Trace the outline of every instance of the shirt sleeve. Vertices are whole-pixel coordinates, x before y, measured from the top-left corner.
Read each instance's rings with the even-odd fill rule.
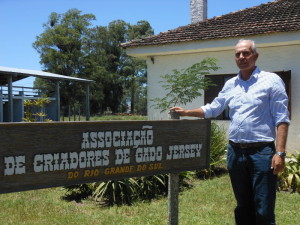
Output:
[[[281,78],[277,75],[276,75],[274,80],[274,84],[272,87],[270,95],[270,104],[271,114],[272,114],[275,125],[276,126],[283,122],[290,124],[289,114],[288,107],[288,96],[287,96],[284,83]]]
[[[202,108],[204,112],[205,118],[214,118],[221,114],[224,110],[228,104],[227,97],[227,93],[229,89],[229,82],[226,82],[224,86],[217,96],[211,103],[201,107]]]

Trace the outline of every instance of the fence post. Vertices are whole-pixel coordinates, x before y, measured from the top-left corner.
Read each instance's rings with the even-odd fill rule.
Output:
[[[177,173],[171,173],[169,174],[168,187],[168,225],[178,225],[178,209],[179,201],[178,203],[179,187],[179,174]],[[170,115],[170,119],[180,119],[180,115],[178,113],[174,111],[170,111],[169,113]]]
[[[69,102],[68,109],[68,116],[70,122],[71,120],[71,106]]]

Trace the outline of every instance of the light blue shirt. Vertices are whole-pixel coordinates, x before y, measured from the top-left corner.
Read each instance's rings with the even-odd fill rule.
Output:
[[[274,73],[262,71],[257,67],[256,68],[249,79],[245,81],[241,79],[240,74],[226,82],[222,90],[212,103],[201,107],[203,108],[205,114],[205,118],[217,117],[229,105],[229,115],[231,122],[229,129],[229,140],[239,143],[264,142],[275,141],[276,129],[274,128],[283,122],[290,124],[288,108],[288,98],[285,90],[285,86],[281,78]]]

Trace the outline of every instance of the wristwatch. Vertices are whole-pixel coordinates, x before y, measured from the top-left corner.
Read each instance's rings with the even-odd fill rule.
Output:
[[[281,157],[285,158],[286,154],[285,152],[276,152],[275,154],[279,155]]]

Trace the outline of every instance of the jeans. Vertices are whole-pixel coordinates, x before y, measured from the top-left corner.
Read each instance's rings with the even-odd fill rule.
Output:
[[[230,144],[228,145],[227,160],[227,165],[229,173],[234,194],[237,202],[237,206],[234,212],[236,225],[275,225],[275,203],[276,195],[277,175],[274,175],[271,166],[272,158],[275,152],[275,147],[273,143],[268,146],[264,146],[259,148],[246,148],[246,149],[233,146]]]

